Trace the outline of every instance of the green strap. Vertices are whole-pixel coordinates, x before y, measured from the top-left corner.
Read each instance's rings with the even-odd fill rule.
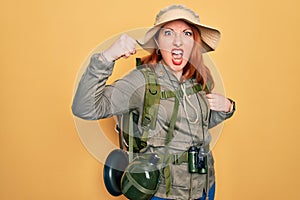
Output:
[[[133,124],[133,118],[132,114],[133,115],[131,111],[129,114],[129,131],[128,129],[129,133],[129,163],[131,163],[133,159],[133,151],[134,143],[133,145],[134,139]]]
[[[122,137],[121,142],[123,142],[124,138],[126,142],[127,141],[128,147],[130,144],[130,149],[128,149],[134,152],[134,153],[139,152],[140,147],[141,148],[139,144],[139,136],[135,134],[134,123],[136,123],[137,119],[134,119],[138,117],[133,111],[129,111],[128,113],[124,113],[121,117],[121,125],[120,123]]]
[[[149,129],[155,129],[157,119],[159,103],[160,103],[160,86],[158,83],[157,79],[156,74],[153,68],[148,67],[146,68],[141,68],[140,70],[143,74],[146,80],[145,92],[144,99],[144,105],[143,110],[142,121],[143,133],[141,139],[141,145],[143,149],[147,146],[147,142],[149,131]]]
[[[166,196],[168,197],[171,193],[171,183],[172,179],[170,169],[170,156],[166,156],[167,160],[166,158],[164,162],[168,164],[163,168],[164,178],[165,176],[166,192]]]
[[[144,128],[143,133],[140,139],[141,147],[144,148],[147,146],[147,141],[149,133],[149,129],[145,129]]]
[[[139,68],[143,65],[142,64],[141,58],[136,58],[136,67]]]
[[[188,153],[186,150],[185,152],[180,155],[181,154],[173,154],[173,156],[171,156],[172,160],[172,163],[176,165],[180,165],[181,163],[188,162]]]
[[[165,143],[165,145],[168,145],[172,138],[173,138],[173,134],[174,130],[177,117],[179,105],[179,101],[178,97],[175,97],[175,101],[173,109],[173,112],[171,118],[169,127]]]
[[[160,95],[162,99],[172,98],[176,96],[182,97],[183,95],[183,94],[182,90],[173,91],[167,90],[169,91],[161,91],[161,94]],[[199,84],[196,85],[188,88],[186,88],[186,94],[189,95],[196,93],[202,90],[202,86]]]
[[[179,105],[179,98],[176,96],[172,115],[166,139],[165,143],[166,147],[166,154],[168,155],[168,146],[167,146],[172,139],[175,126],[175,124],[177,117]],[[166,189],[166,195],[169,196],[171,192],[171,184],[172,180],[170,170],[170,166],[169,166],[171,161],[170,159],[171,157],[166,155],[164,163],[166,163],[167,164],[163,171],[165,177]]]
[[[122,190],[122,191],[124,194],[129,190],[131,186],[133,186],[141,192],[145,194],[153,194],[157,191],[156,188],[153,190],[145,188],[138,183],[131,175],[129,172],[124,172],[127,174],[125,174],[129,181],[128,180],[128,184],[126,184],[126,185]]]
[[[146,67],[148,68],[141,68],[141,72],[142,72],[146,80],[145,93],[144,100],[144,104],[142,120],[142,126],[146,129],[155,129],[157,116],[158,112],[158,109],[160,101],[160,86],[158,83],[155,71],[150,67]]]

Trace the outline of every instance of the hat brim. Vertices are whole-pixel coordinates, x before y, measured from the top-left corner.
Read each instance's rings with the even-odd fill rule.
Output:
[[[192,24],[196,27],[197,27],[200,32],[201,36],[202,44],[202,53],[204,53],[215,50],[219,42],[221,35],[220,31],[216,29],[197,23],[186,20],[186,19],[179,18],[177,19],[173,19],[172,21],[180,19]],[[171,21],[167,21],[156,25],[148,30],[145,35],[142,39],[137,40],[138,44],[144,49],[149,52],[152,53],[154,49],[158,48],[154,39],[155,34],[166,24]]]

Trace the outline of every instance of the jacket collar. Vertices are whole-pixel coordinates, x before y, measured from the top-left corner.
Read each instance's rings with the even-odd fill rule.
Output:
[[[157,75],[157,77],[165,80],[170,80],[172,83],[181,84],[181,83],[177,78],[171,71],[168,67],[164,65],[160,62],[159,62],[155,68],[155,71]],[[183,82],[188,82],[189,84],[189,85],[193,83],[193,80],[188,80]]]

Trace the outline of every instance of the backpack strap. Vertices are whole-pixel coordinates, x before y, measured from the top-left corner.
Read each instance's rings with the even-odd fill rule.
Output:
[[[136,68],[140,70],[144,76],[145,80],[145,87],[144,102],[142,120],[142,127],[145,129],[155,129],[157,116],[158,112],[158,109],[160,101],[160,86],[158,82],[156,73],[155,72],[154,68],[150,67],[147,67],[143,66],[140,58],[136,58]]]
[[[160,101],[160,86],[158,83],[156,74],[153,68],[149,67],[145,67],[147,68],[141,68],[140,70],[143,74],[146,80],[145,91],[144,99],[144,103],[142,119],[142,125],[144,129],[155,129],[157,116],[158,112],[158,109]]]
[[[163,99],[172,98],[178,96],[178,97],[182,97],[183,96],[183,92],[180,88],[180,90],[174,91],[169,91],[171,90],[165,91],[161,91],[161,95],[160,93],[161,99]],[[187,88],[186,89],[186,94],[189,95],[202,91],[202,85],[198,84],[191,87]],[[204,90],[207,94],[208,90],[208,87],[206,86]]]
[[[145,88],[144,101],[142,119],[141,126],[142,124],[143,132],[141,139],[140,137],[140,142],[142,147],[146,147],[147,145],[147,141],[149,132],[149,128],[150,129],[154,130],[156,125],[157,118],[159,105],[160,103],[160,86],[158,82],[156,73],[152,67],[142,67],[144,68],[140,68],[140,70],[144,76],[145,78]],[[138,61],[137,59],[137,63],[139,63]]]

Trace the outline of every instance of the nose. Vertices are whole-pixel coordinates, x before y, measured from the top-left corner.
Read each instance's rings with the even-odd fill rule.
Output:
[[[173,41],[174,46],[179,47],[182,45],[182,41],[181,34],[180,33],[176,33]]]

